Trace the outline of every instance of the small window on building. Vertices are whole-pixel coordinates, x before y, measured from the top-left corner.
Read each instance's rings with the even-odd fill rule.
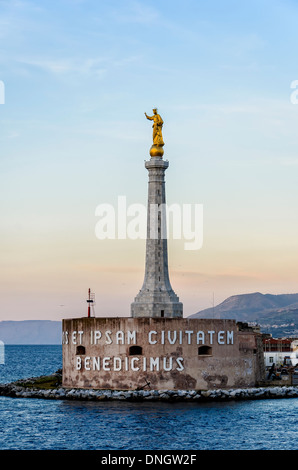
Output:
[[[85,355],[86,351],[85,353],[85,347],[80,345],[81,346],[77,346],[76,351],[76,355]]]
[[[273,357],[269,357],[269,363],[273,363],[274,358]]]
[[[140,346],[134,345],[129,348],[129,355],[142,355],[142,347]]]
[[[204,345],[198,348],[198,355],[201,356],[212,356],[212,347]]]
[[[161,316],[163,319],[164,315],[164,310],[161,310]]]

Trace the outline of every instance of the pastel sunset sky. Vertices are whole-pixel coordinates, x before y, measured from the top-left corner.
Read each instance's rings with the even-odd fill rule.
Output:
[[[95,234],[97,206],[105,203],[117,208],[118,196],[125,196],[128,204],[146,204],[148,175],[144,166],[152,141],[151,123],[145,119],[144,111],[151,115],[156,106],[164,121],[165,158],[170,162],[166,175],[167,204],[203,204],[203,246],[197,250],[185,250],[184,240],[168,239],[170,283],[184,305],[184,317],[221,302],[228,296],[252,292],[277,294],[298,292],[298,95],[291,86],[298,77],[297,47],[298,41],[298,4],[296,0],[183,0],[0,0],[0,76],[3,98],[0,108],[1,267],[0,276],[0,320],[45,319],[57,320],[87,315],[86,297],[89,286],[96,296],[95,316],[129,316],[131,303],[143,283],[146,242],[142,239],[98,239]]]

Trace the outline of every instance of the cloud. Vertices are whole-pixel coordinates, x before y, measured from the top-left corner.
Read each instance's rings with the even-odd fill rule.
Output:
[[[30,67],[36,68],[55,76],[63,76],[71,74],[76,74],[82,76],[93,76],[99,78],[103,78],[109,70],[129,67],[134,62],[136,62],[142,57],[138,56],[127,56],[120,59],[116,59],[104,57],[83,59],[77,58],[55,58],[51,59],[43,58],[21,58],[17,59],[17,63]]]
[[[133,1],[131,2],[125,2],[125,7],[123,11],[119,11],[119,9],[113,10],[112,14],[114,18],[117,22],[123,23],[127,23],[148,24],[155,23],[159,17],[159,12],[155,9],[144,4],[138,1]]]
[[[98,76],[102,76],[106,71],[106,67],[99,66],[106,60],[102,58],[81,60],[71,59],[33,59],[27,58],[29,59],[19,59],[18,62],[26,65],[38,68],[55,75],[62,75],[70,73],[78,73],[84,75],[89,74],[93,74]]]

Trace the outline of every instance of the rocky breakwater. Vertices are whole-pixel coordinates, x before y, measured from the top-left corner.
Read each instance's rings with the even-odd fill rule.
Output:
[[[165,401],[169,402],[180,401],[197,401],[201,402],[208,401],[247,400],[275,398],[293,398],[298,397],[298,386],[260,387],[251,388],[203,390],[199,391],[195,390],[141,390],[127,391],[84,389],[67,389],[62,387],[61,372],[57,371],[54,375],[30,378],[6,384],[0,384],[0,396],[6,396],[20,398],[62,399],[63,400],[90,400],[94,401],[107,400],[150,401]]]

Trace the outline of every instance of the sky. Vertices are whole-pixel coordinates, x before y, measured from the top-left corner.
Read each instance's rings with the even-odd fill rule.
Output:
[[[99,239],[96,235],[96,207],[108,203],[117,213],[119,196],[126,197],[127,205],[140,204],[146,207],[148,175],[144,166],[152,141],[151,123],[144,117],[156,106],[163,120],[164,156],[169,162],[166,178],[167,204],[203,206],[203,244],[198,250],[185,250],[185,240],[168,238],[169,270],[172,287],[183,303],[185,317],[224,301],[228,296],[255,292],[277,294],[298,292],[298,107],[293,83],[297,80],[298,4],[295,0],[207,0],[43,0],[0,0],[0,159],[1,217],[0,320],[60,319],[87,316],[87,293],[89,288],[96,294],[95,316],[130,316],[130,306],[143,283],[145,256],[145,239]]]

